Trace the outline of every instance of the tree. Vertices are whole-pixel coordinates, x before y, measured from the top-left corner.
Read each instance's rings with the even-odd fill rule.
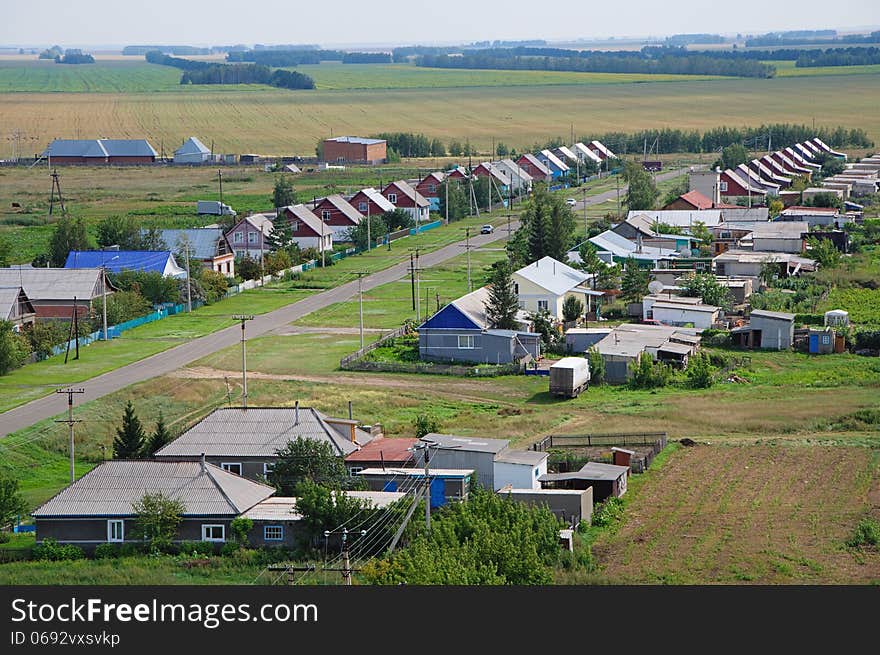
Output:
[[[470,204],[462,184],[457,180],[447,177],[440,186],[438,192],[440,206],[439,209],[440,216],[445,220],[447,215],[446,211],[447,197],[449,206],[448,217],[449,221],[454,221],[459,220],[469,215],[470,211]]]
[[[160,410],[155,429],[144,445],[143,451],[145,455],[152,457],[159,450],[173,440],[173,437],[166,426],[163,414]]]
[[[747,149],[742,144],[734,143],[723,148],[721,154],[721,160],[723,169],[736,169],[739,165],[747,163],[752,159]]]
[[[485,308],[487,318],[494,329],[517,329],[517,314],[519,310],[519,301],[512,278],[512,272],[510,264],[505,260],[500,260],[493,265],[489,280],[489,293]]]
[[[446,149],[441,140],[435,138],[431,142],[431,155],[434,157],[442,157],[446,155]]]
[[[226,277],[221,273],[212,269],[202,268],[199,275],[199,281],[204,289],[207,303],[212,303],[216,302],[224,297],[228,289],[228,282]]]
[[[651,355],[647,351],[642,351],[637,360],[631,361],[628,366],[630,377],[628,383],[629,387],[633,389],[649,389],[666,386],[671,381],[672,375],[671,368],[667,365],[660,362],[655,363]]]
[[[635,162],[629,161],[625,165],[623,175],[628,187],[625,197],[625,201],[629,210],[650,210],[654,208],[659,192],[650,173],[644,170],[642,166]]]
[[[365,523],[369,521],[372,505],[369,501],[350,496],[340,489],[316,483],[308,479],[303,479],[295,486],[296,508],[298,514],[302,517],[299,523],[303,529],[307,543],[315,544],[322,541],[324,530],[334,530],[339,526],[347,523],[356,516],[363,517]]]
[[[822,177],[830,177],[842,173],[845,169],[845,165],[843,161],[827,155],[821,163],[821,173]]]
[[[270,251],[275,252],[285,251],[292,256],[294,245],[298,251],[299,246],[294,240],[291,223],[282,212],[273,222],[273,227],[266,237],[266,242]]]
[[[298,436],[293,440],[289,441],[285,447],[277,451],[277,459],[273,469],[269,472],[268,480],[278,491],[279,495],[293,496],[298,483],[304,480],[334,488],[347,488],[352,481],[341,458],[336,456],[329,443]]]
[[[614,263],[607,265],[599,271],[595,283],[596,289],[603,290],[616,289],[620,287],[621,268],[619,264]]]
[[[254,280],[260,276],[261,270],[261,266],[259,262],[248,254],[235,260],[235,269],[237,276],[244,280]]]
[[[636,259],[632,257],[628,257],[625,264],[621,282],[621,298],[626,302],[632,303],[641,302],[642,298],[648,294],[649,274],[648,270],[640,268]]]
[[[590,378],[590,383],[594,385],[603,383],[605,374],[605,364],[604,359],[601,354],[595,347],[591,347],[587,352],[587,358],[589,362]]]
[[[387,229],[393,231],[415,227],[415,221],[411,213],[401,208],[396,208],[393,210],[387,211],[382,214],[382,218]]]
[[[496,147],[496,152],[497,156],[502,157],[506,157],[509,155],[510,151],[509,147],[503,142],[499,142]]]
[[[27,511],[27,506],[19,491],[19,484],[18,480],[2,475],[0,478],[0,531],[11,525],[23,514]]]
[[[450,155],[454,157],[460,157],[463,153],[463,148],[461,142],[454,140],[450,142],[448,150]]]
[[[143,247],[143,239],[139,223],[131,216],[112,215],[101,220],[96,227],[97,235],[97,245],[103,248],[116,245],[123,250],[130,250],[153,249]]]
[[[566,297],[563,303],[563,318],[565,322],[574,322],[583,315],[584,309],[584,305],[582,301],[575,296],[571,295]]]
[[[592,287],[595,291],[598,274],[604,269],[607,268],[607,264],[598,257],[598,249],[592,242],[586,241],[580,245],[578,251],[581,260],[577,267],[592,275]]]
[[[441,428],[439,420],[435,416],[428,414],[419,414],[414,421],[415,436],[420,439],[428,434],[439,432]]]
[[[182,515],[186,511],[186,507],[181,501],[167,497],[161,492],[154,494],[147,493],[140,499],[132,504],[132,508],[136,516],[135,521],[138,531],[150,545],[153,550],[167,550],[171,545],[177,533],[178,527],[182,521]]]
[[[374,248],[377,241],[385,236],[389,231],[383,215],[371,215],[368,217],[364,217],[359,223],[348,230],[348,237],[357,249],[362,250],[367,250],[368,238],[371,240]],[[369,238],[368,235],[368,224],[369,226]]]
[[[824,238],[808,237],[807,242],[809,249],[810,256],[817,261],[824,268],[835,268],[840,265],[842,258],[840,251],[834,245],[830,239]]]
[[[116,431],[117,435],[113,442],[113,455],[115,459],[136,459],[142,456],[146,436],[142,425],[136,414],[131,400],[128,400],[124,412],[121,426]]]
[[[49,242],[49,260],[52,267],[60,268],[64,266],[69,252],[73,250],[91,250],[93,245],[88,233],[86,224],[81,217],[63,217],[56,225]]]
[[[526,244],[527,264],[548,256],[563,262],[567,259],[567,253],[573,238],[576,222],[570,207],[564,204],[561,198],[550,194],[545,184],[536,184],[532,196],[526,204],[521,215],[521,225],[519,229],[524,231],[522,242]]]
[[[0,375],[4,375],[10,371],[22,366],[26,363],[31,351],[31,346],[29,341],[25,335],[19,334],[13,331],[13,325],[10,321],[0,320]]]
[[[730,289],[719,282],[714,274],[708,273],[697,273],[686,278],[683,283],[682,295],[688,297],[696,297],[700,298],[704,304],[721,307],[726,309],[730,308],[732,300]]]
[[[233,543],[241,547],[248,545],[248,535],[253,528],[253,520],[243,516],[238,516],[230,522],[230,530],[232,537]]]
[[[691,236],[699,240],[698,246],[700,250],[700,254],[704,256],[712,256],[712,244],[714,237],[712,233],[703,221],[696,221],[691,228]]]
[[[276,209],[296,204],[296,198],[295,191],[290,180],[284,176],[280,176],[276,178],[272,197],[273,207]]]
[[[315,150],[316,156],[319,161],[323,161],[324,157],[324,139],[319,139],[316,145]]]
[[[559,348],[561,341],[561,335],[555,326],[556,320],[546,309],[539,312],[529,314],[529,318],[533,325],[534,332],[541,334],[542,344],[545,351],[555,351]]]
[[[686,374],[688,384],[691,388],[700,389],[711,387],[714,382],[714,377],[713,368],[710,364],[708,354],[698,352],[689,358]]]
[[[784,205],[781,200],[775,199],[770,202],[768,208],[769,215],[771,219],[776,218],[784,209]]]

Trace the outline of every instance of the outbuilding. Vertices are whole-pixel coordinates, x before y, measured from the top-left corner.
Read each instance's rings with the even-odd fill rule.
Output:
[[[607,497],[620,497],[625,494],[627,487],[627,479],[630,471],[629,467],[595,462],[587,462],[579,471],[566,473],[549,473],[541,476],[540,480],[543,488],[548,489],[585,489],[589,487],[593,488],[593,503],[603,502]]]
[[[752,333],[752,343],[763,349],[785,350],[791,347],[793,342],[795,314],[762,310],[751,310],[749,326]]]

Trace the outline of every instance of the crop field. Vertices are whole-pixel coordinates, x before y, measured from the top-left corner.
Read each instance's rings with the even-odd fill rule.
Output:
[[[630,80],[610,74],[433,70],[402,66],[325,64],[301,67],[317,78],[318,90],[293,92],[257,86],[184,88],[176,84],[177,70],[148,72],[149,64],[124,62],[100,62],[91,72],[36,70],[32,76],[20,62],[9,63],[0,75],[0,123],[22,131],[35,153],[51,139],[99,134],[121,138],[146,137],[155,145],[163,142],[168,152],[194,133],[206,143],[215,142],[215,152],[311,155],[318,139],[334,134],[371,134],[388,131],[414,131],[445,140],[469,140],[479,151],[490,151],[492,138],[521,150],[550,137],[568,135],[573,125],[577,134],[670,127],[703,129],[723,125],[756,125],[766,121],[863,127],[873,139],[880,141],[880,115],[875,111],[878,71],[823,70],[820,83],[814,73],[770,79],[705,79],[644,76]],[[147,95],[131,90],[142,83],[155,89]],[[53,86],[76,93],[48,92]],[[133,71],[132,80],[125,79],[126,66]],[[124,84],[124,93],[113,89]]]
[[[854,447],[732,446],[699,445],[676,450],[660,469],[649,472],[633,498],[628,500],[623,521],[615,533],[600,537],[593,547],[603,581],[620,584],[880,584],[880,552],[875,550],[856,551],[844,545],[862,517],[880,517],[880,450]]]
[[[132,61],[98,61],[94,64],[84,65],[69,65],[57,64],[53,61],[33,59],[29,61],[0,57],[0,93],[36,92],[41,93],[150,93],[158,91],[172,91],[179,87],[180,73],[177,69],[146,63],[142,58]]]
[[[880,326],[880,290],[859,288],[851,288],[845,289],[835,288],[830,292],[826,301],[822,303],[821,311],[827,311],[833,309],[843,308],[850,312],[850,320],[854,323],[875,326]]]
[[[777,70],[776,77],[806,77],[829,76],[868,75],[875,75],[880,74],[880,65],[833,66],[815,67],[796,67],[794,61],[774,61],[766,62],[775,66]]]

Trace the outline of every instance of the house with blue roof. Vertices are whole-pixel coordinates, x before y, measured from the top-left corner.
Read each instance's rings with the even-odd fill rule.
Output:
[[[186,278],[186,270],[178,265],[171,251],[132,251],[116,250],[82,251],[73,250],[69,252],[64,268],[70,269],[93,268],[99,268],[104,267],[108,272],[117,273],[126,270],[130,270],[146,272],[160,272],[164,277]]]
[[[493,329],[486,313],[486,303],[489,297],[489,287],[485,286],[467,294],[448,304],[419,326],[419,354],[421,360],[461,363],[476,363],[503,364],[518,361],[528,356],[537,360],[541,351],[541,335],[528,330],[528,323],[523,311],[520,316],[520,330]]]

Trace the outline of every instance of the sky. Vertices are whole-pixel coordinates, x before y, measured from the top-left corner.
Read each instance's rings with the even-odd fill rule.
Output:
[[[466,3],[414,0],[135,0],[1,0],[0,45],[31,46],[56,44],[66,46],[149,44],[232,45],[316,43],[323,46],[452,43],[502,39],[540,39],[555,41],[586,38],[663,36],[678,33],[764,33],[768,31],[803,29],[880,29],[880,0],[836,0],[831,11],[827,0],[741,0],[720,4],[705,0],[632,0],[624,3],[570,0],[542,3],[529,0]]]

